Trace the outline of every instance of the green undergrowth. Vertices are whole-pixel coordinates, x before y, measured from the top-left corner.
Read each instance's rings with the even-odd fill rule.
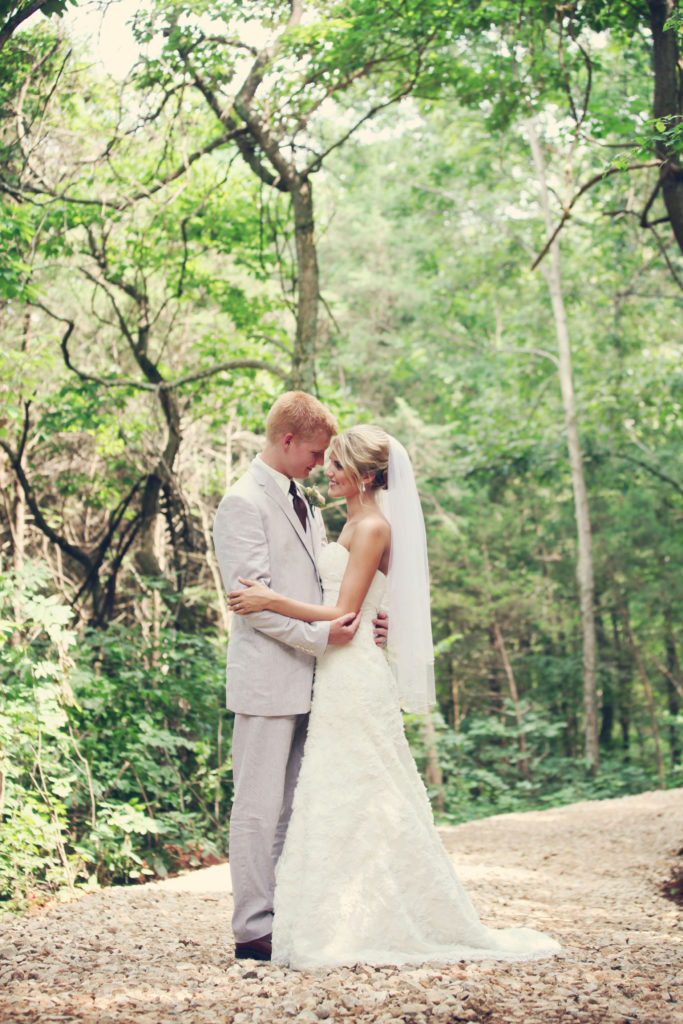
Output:
[[[20,576],[0,573],[0,909],[16,911],[85,889],[161,878],[178,870],[210,864],[226,856],[231,795],[231,719],[224,709],[224,641],[201,633],[186,634],[160,622],[155,628],[112,623],[106,630],[73,629],[71,610],[51,592],[45,572],[33,565]],[[475,818],[641,792],[661,785],[645,749],[642,762],[611,754],[594,774],[582,763],[562,754],[563,727],[535,707],[524,705],[521,731],[509,706],[496,716],[470,716],[455,730],[434,714],[432,735],[442,776],[441,786],[431,785],[431,795],[439,823],[458,823]],[[423,718],[406,716],[407,733],[419,767],[425,771],[428,741]],[[681,770],[668,772],[664,785],[683,785]],[[525,754],[520,753],[520,732],[524,732]]]
[[[439,713],[432,716],[433,736],[442,777],[441,785],[429,785],[430,794],[439,822],[453,824],[498,814],[534,810],[566,805],[581,801],[614,798],[661,788],[683,786],[683,765],[670,769],[662,779],[653,766],[648,750],[643,751],[643,761],[636,760],[632,752],[627,755],[613,752],[603,755],[596,772],[585,761],[563,755],[558,745],[563,725],[551,721],[529,705],[525,705],[521,730],[510,723],[512,716],[508,706],[503,714],[475,717],[463,721],[458,732],[447,726]],[[425,772],[428,744],[423,719],[407,715],[406,722],[411,748],[421,770]],[[521,755],[519,738],[523,732],[526,752]]]
[[[16,909],[72,892],[76,888],[142,881],[186,867],[209,863],[225,855],[231,790],[230,723],[224,709],[224,649],[210,638],[161,627],[153,631],[111,624],[107,630],[74,632],[69,608],[49,593],[44,573],[33,567],[19,579],[10,574],[0,575],[0,782],[2,825],[0,832],[0,907]]]

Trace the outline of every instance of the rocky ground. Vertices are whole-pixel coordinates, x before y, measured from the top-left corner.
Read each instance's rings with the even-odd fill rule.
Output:
[[[0,922],[0,1023],[5,1024],[167,1024],[259,1024],[269,1022],[407,1022],[411,1024],[473,1022],[540,1024],[672,1024],[683,1021],[683,911],[661,895],[660,886],[683,861],[683,790],[652,793],[537,812],[500,816],[441,830],[442,838],[487,925],[529,924],[553,934],[564,944],[561,956],[549,960],[509,965],[488,961],[460,965],[377,969],[364,966],[301,973],[247,961],[234,962],[229,926],[231,906],[227,865],[154,885],[107,890],[21,918],[4,917]]]

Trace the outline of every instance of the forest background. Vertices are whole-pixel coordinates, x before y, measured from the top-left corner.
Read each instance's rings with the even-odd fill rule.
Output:
[[[123,73],[109,74],[65,30],[65,9],[116,5],[34,1],[0,4],[0,318],[1,325],[0,510],[0,901],[9,909],[74,889],[154,876],[226,855],[231,794],[230,717],[224,710],[224,656],[230,624],[211,544],[212,516],[222,494],[259,449],[267,407],[286,386],[315,391],[347,425],[378,421],[405,443],[414,462],[428,527],[438,695],[434,716],[405,721],[438,816],[445,821],[682,784],[683,677],[681,673],[681,294],[683,288],[682,19],[677,0],[589,0],[574,3],[441,0],[148,1],[134,15],[135,63]],[[333,537],[344,512],[330,506],[325,515]]]

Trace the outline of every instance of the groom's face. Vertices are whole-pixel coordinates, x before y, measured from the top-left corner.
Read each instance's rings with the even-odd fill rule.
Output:
[[[284,452],[287,468],[287,475],[293,478],[302,479],[306,478],[316,466],[323,464],[325,453],[330,441],[330,436],[326,430],[320,430],[308,437],[303,437],[293,434],[284,435]]]

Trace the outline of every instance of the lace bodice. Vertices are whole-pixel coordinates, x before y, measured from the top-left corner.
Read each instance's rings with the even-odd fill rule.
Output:
[[[318,567],[322,579],[324,592],[323,603],[328,606],[336,603],[344,574],[348,563],[349,555],[349,550],[337,542],[331,542],[324,547],[319,558]],[[386,576],[378,570],[372,581],[362,606],[362,611],[367,619],[366,613],[371,613],[373,617],[381,604],[386,588]]]

